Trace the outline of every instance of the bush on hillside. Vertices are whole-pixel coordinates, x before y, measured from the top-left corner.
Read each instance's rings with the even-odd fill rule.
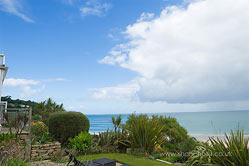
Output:
[[[37,114],[35,115],[33,115],[32,120],[34,122],[42,121],[42,116]]]
[[[224,166],[231,165],[248,166],[249,164],[249,147],[248,149],[249,142],[249,138],[244,135],[244,131],[239,129],[236,131],[231,131],[230,134],[231,135],[225,134],[225,140],[221,139],[217,138],[217,139],[210,137],[209,140],[211,143],[210,149],[212,153],[213,154],[220,154],[218,155],[214,155],[211,156],[211,160],[214,165]]]
[[[93,139],[91,135],[89,133],[85,132],[81,132],[81,133],[73,138],[69,138],[69,147],[74,149],[80,152],[87,152],[91,147],[93,143]]]
[[[165,142],[165,134],[162,132],[165,126],[160,124],[156,119],[150,118],[146,115],[139,115],[137,116],[133,114],[128,117],[128,119],[126,125],[123,129],[128,131],[129,135],[130,142],[133,149],[141,148],[143,149],[145,153],[151,153],[153,149],[151,148],[157,145],[159,146]]]
[[[41,136],[46,132],[48,131],[48,127],[42,122],[33,122],[31,125],[31,131],[32,135],[37,136]]]
[[[207,145],[199,147],[199,146],[195,149],[197,150],[192,151],[191,155],[186,163],[187,166],[211,165],[224,166],[248,166],[249,164],[249,151],[248,147],[249,139],[244,136],[244,131],[239,129],[236,133],[236,131],[231,131],[230,134],[231,135],[225,134],[225,139],[215,138],[209,138],[211,145]]]
[[[40,119],[37,120],[44,122],[47,126],[48,125],[48,121],[49,117],[52,113],[59,112],[64,112],[65,110],[63,106],[63,104],[58,104],[51,99],[50,97],[48,100],[42,102],[35,105],[33,112],[34,115],[33,118],[38,118],[37,114],[38,115],[40,115]]]
[[[187,135],[187,130],[180,125],[177,121],[176,118],[153,115],[152,118],[153,119],[157,121],[162,125],[164,126],[163,132],[168,136],[170,143],[177,144],[183,142],[188,138],[189,138],[188,133]]]
[[[51,114],[48,121],[49,127],[49,132],[51,135],[52,136],[61,143],[63,144],[67,144],[69,138],[72,138],[79,134],[81,132],[88,132],[89,130],[89,121],[87,117],[83,114],[79,112],[58,112]]]
[[[54,141],[53,140],[53,139],[50,135],[49,137],[48,128],[43,122],[39,122],[39,121],[37,122],[33,122],[31,125],[32,142],[32,144],[38,143],[43,144],[50,142]]]

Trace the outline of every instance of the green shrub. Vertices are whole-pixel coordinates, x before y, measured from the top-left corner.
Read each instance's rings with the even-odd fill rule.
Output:
[[[81,132],[78,136],[76,136],[73,138],[69,138],[69,147],[81,152],[85,152],[89,150],[91,147],[93,143],[93,139],[91,135],[89,133],[85,132]]]
[[[36,104],[33,110],[34,115],[40,115],[42,119],[43,122],[47,125],[48,125],[48,120],[51,114],[57,112],[64,112],[65,110],[63,106],[63,104],[58,104],[55,102],[50,98],[47,98],[49,99],[40,103]]]
[[[199,146],[198,146],[192,151],[190,156],[186,162],[186,165],[189,166],[197,166],[212,165],[211,162],[211,151],[207,145],[203,144]]]
[[[178,149],[176,144],[173,144],[167,141],[163,144],[163,148],[167,149],[167,150],[172,152]]]
[[[221,139],[209,138],[210,143],[212,144],[209,146],[199,146],[196,150],[192,151],[192,155],[191,155],[186,163],[189,166],[198,165],[207,165],[230,166],[248,166],[249,164],[249,151],[248,146],[247,148],[249,142],[248,138],[244,138],[244,133],[243,129],[242,131],[239,130],[236,132],[231,131],[230,135],[229,137],[226,133],[225,136],[225,140]]]
[[[36,144],[37,143],[41,144],[45,144],[53,142],[55,140],[48,134],[50,133],[46,132],[44,133],[40,136],[35,136],[31,139],[33,139],[32,144]]]
[[[79,112],[58,112],[51,114],[48,121],[49,127],[49,133],[57,140],[64,145],[68,143],[68,139],[71,138],[75,137],[77,135],[81,132],[88,132],[89,130],[89,121],[87,117],[83,114]]]
[[[12,137],[10,133],[0,133],[0,142],[5,141],[7,141],[11,139]]]
[[[32,121],[35,122],[42,121],[42,116],[37,114],[32,117]]]
[[[105,146],[111,146],[113,145],[115,140],[114,133],[113,131],[106,130],[108,131],[99,133],[97,141],[97,144],[102,147]]]
[[[236,132],[231,131],[229,137],[226,133],[225,136],[225,140],[210,138],[211,145],[210,149],[214,155],[211,156],[212,163],[216,165],[223,166],[231,165],[242,166],[248,166],[249,164],[249,151],[248,147],[249,139],[244,137],[244,131],[239,130]]]
[[[26,161],[15,159],[9,159],[5,161],[2,161],[0,164],[0,165],[7,166],[27,166],[25,162]]]
[[[152,118],[160,123],[160,125],[164,126],[163,130],[161,131],[163,132],[169,137],[169,141],[174,144],[176,144],[182,142],[187,138],[188,138],[187,130],[180,125],[177,121],[176,118],[153,115]]]
[[[99,134],[96,140],[96,144],[102,148],[103,152],[122,152],[126,151],[126,148],[129,147],[129,143],[127,134],[124,130],[120,131],[119,130],[117,131],[116,132],[111,130],[112,131],[106,130],[108,131],[104,132],[99,133]]]
[[[42,122],[33,122],[31,125],[31,131],[32,135],[37,136],[41,136],[46,132],[48,132],[48,127]]]
[[[160,145],[165,142],[165,136],[163,132],[164,126],[165,125],[161,125],[156,119],[152,118],[150,118],[146,115],[139,115],[137,116],[133,114],[131,115],[130,115],[127,121],[126,127],[123,129],[128,131],[131,145],[132,148],[143,148],[145,152],[146,153],[150,153],[153,149],[151,148],[157,146],[155,145]]]
[[[32,140],[32,144],[35,144],[36,142],[40,144],[44,144],[50,142],[54,141],[53,140],[53,138],[49,136],[48,129],[48,127],[44,124],[46,123],[41,122],[37,121],[39,122],[33,122],[31,125]]]
[[[167,161],[172,163],[179,162],[179,159],[180,161],[182,156],[179,154],[174,154],[176,155],[169,156],[162,159],[162,160]]]
[[[199,143],[196,139],[196,138],[188,136],[188,137],[184,139],[181,143],[178,144],[177,149],[178,150],[182,151],[183,152],[189,152],[195,149],[197,145],[198,147]]]

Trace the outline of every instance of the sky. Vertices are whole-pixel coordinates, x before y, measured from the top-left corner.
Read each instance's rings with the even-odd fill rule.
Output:
[[[6,64],[9,68],[4,84],[2,96],[11,96],[15,99],[33,100],[39,102],[46,100],[50,97],[58,103],[63,103],[65,108],[69,111],[78,111],[88,114],[104,114],[113,113],[117,114],[137,112],[139,113],[211,111],[249,110],[249,30],[249,0],[243,0],[139,0],[44,0],[40,1],[28,0],[0,0],[0,52],[6,55]]]

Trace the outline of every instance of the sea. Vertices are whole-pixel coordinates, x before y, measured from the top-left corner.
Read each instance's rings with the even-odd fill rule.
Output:
[[[206,112],[186,112],[164,113],[147,113],[148,116],[155,115],[161,115],[166,116],[175,117],[180,124],[188,131],[189,135],[193,136],[199,140],[206,140],[210,137],[224,137],[224,133],[228,133],[232,130],[243,129],[245,135],[249,136],[249,110],[245,110],[241,111],[228,111]],[[94,133],[97,134],[101,132],[113,129],[112,116],[116,117],[120,114],[91,114],[93,115],[88,114],[87,116],[90,122],[90,133]],[[125,123],[130,114],[122,114],[122,124],[126,124]],[[137,112],[136,115],[140,115]]]

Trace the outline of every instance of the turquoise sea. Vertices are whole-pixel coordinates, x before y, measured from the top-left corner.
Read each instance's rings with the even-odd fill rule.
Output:
[[[245,134],[249,136],[249,110],[244,111],[231,111],[209,112],[189,112],[167,113],[153,113],[153,114],[167,116],[175,117],[180,124],[187,129],[188,133],[193,136],[199,139],[205,139],[209,136],[222,136],[225,132],[228,133],[231,129],[235,130],[239,128],[244,130]],[[108,129],[113,129],[112,121],[111,120],[112,116],[118,116],[118,114],[99,114],[95,115],[86,115],[90,121],[90,133],[96,133],[104,131]],[[130,114],[122,114],[122,123],[125,123],[127,119]],[[152,116],[152,114],[147,114]]]

